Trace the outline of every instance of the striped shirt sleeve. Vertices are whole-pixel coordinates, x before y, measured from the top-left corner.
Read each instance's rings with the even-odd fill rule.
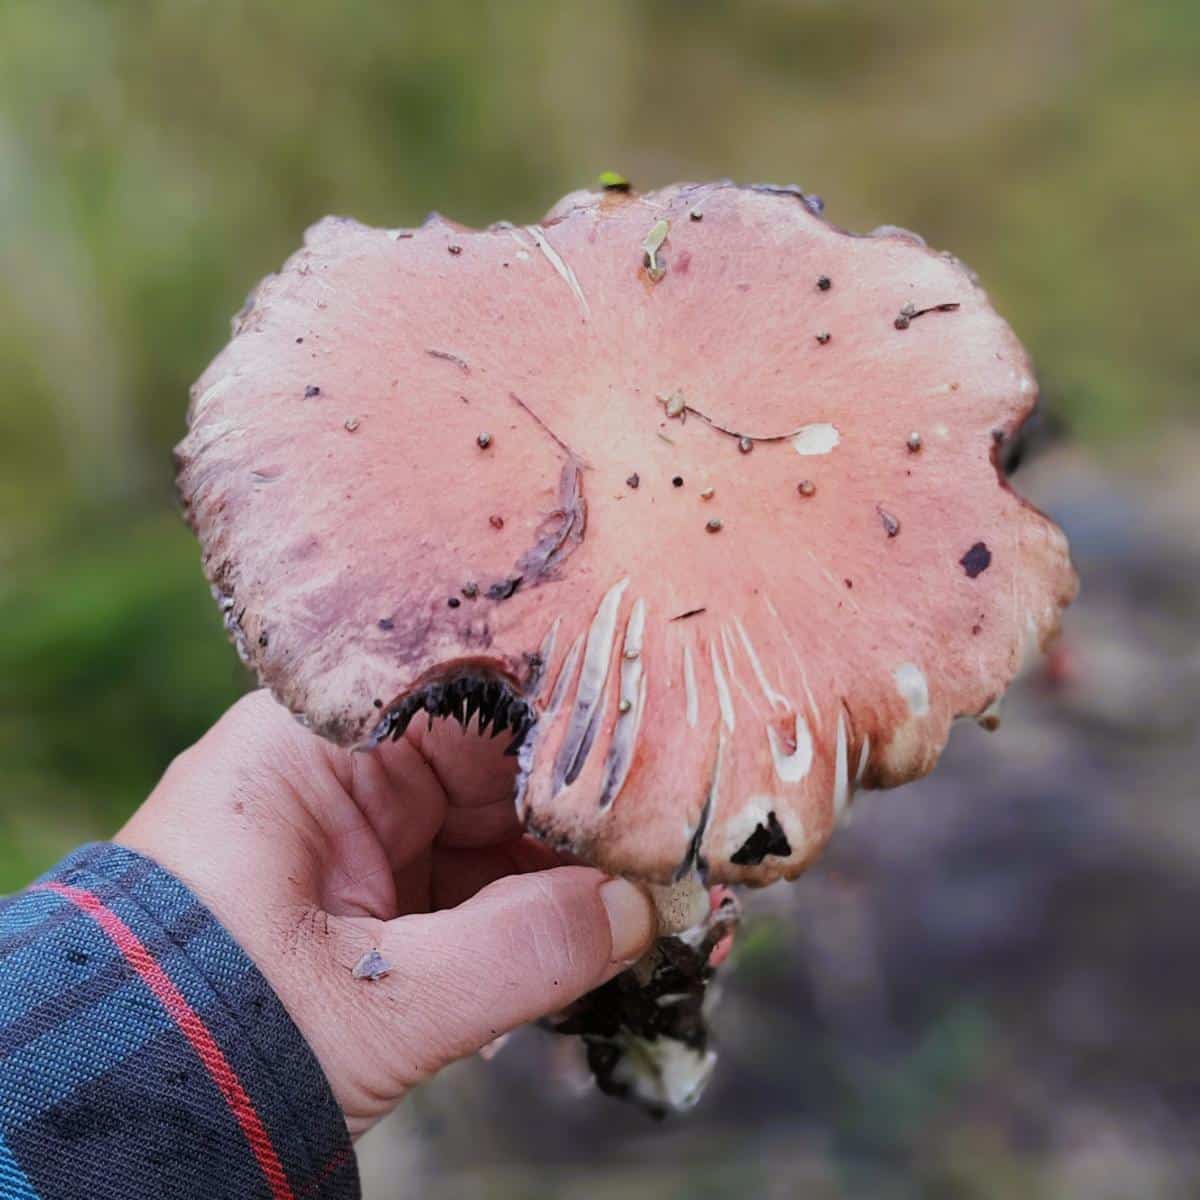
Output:
[[[5,1200],[120,1200],[146,1196],[175,1200],[356,1200],[360,1193],[354,1156],[344,1121],[316,1059],[270,987],[232,937],[180,882],[144,857],[112,844],[96,844],[77,851],[27,890],[0,902],[0,1196]]]

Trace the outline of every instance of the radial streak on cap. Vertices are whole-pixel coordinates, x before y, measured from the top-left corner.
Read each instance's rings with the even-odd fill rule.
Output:
[[[538,652],[538,669],[531,694],[534,699],[541,691],[545,683],[547,674],[547,665],[553,660],[558,631],[561,626],[562,620],[561,616],[555,619],[542,642]]]
[[[847,735],[844,711],[839,707],[836,735],[836,751],[832,803],[832,807],[835,821],[840,819],[846,811],[849,800],[848,756]]]
[[[594,740],[608,678],[621,597],[629,581],[626,577],[610,588],[601,603],[589,631],[578,685],[565,737],[557,758],[555,772],[558,790],[573,783],[581,771]]]
[[[736,718],[731,696],[728,685],[718,659],[715,645],[710,642],[709,646],[711,663],[722,723],[731,734],[735,729]]]
[[[690,644],[685,642],[683,646],[683,671],[685,690],[685,718],[689,727],[695,728],[698,720],[698,695],[694,663]]]
[[[868,734],[863,739],[854,781],[854,786],[858,786],[863,780],[870,755],[870,738]]]
[[[764,601],[767,608],[773,618],[779,626],[779,631],[792,658],[794,659],[816,728],[820,729],[820,710],[807,677],[803,662],[789,633],[786,626],[769,596],[765,596]]]
[[[580,634],[573,643],[562,662],[549,703],[542,715],[547,719],[553,718],[560,708],[574,676],[580,653],[584,644],[584,635]]]
[[[646,606],[643,599],[638,598],[632,607],[626,627],[620,671],[620,700],[625,709],[610,742],[600,794],[600,805],[605,808],[616,799],[627,777],[632,761],[644,706],[646,686],[641,655],[645,623]]]
[[[741,680],[734,661],[734,642],[727,626],[723,625],[720,630],[723,655],[729,678],[735,688],[745,700],[747,706],[753,711],[758,712],[758,699]]]
[[[550,243],[544,230],[538,224],[525,227],[547,260],[568,286],[576,300],[586,320],[591,316],[590,306],[573,271]]]
[[[793,748],[786,752],[773,725],[767,724],[767,735],[776,774],[781,782],[793,784],[801,782],[808,776],[813,760],[813,740],[806,721],[802,715],[794,713]]]
[[[788,698],[772,687],[768,681],[762,665],[740,617],[734,619],[737,630],[763,694],[772,705],[790,709],[792,705]]]

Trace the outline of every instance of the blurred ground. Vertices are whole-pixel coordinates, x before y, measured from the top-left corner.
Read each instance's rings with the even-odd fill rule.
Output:
[[[490,1065],[466,1064],[416,1098],[394,1125],[365,1143],[373,1200],[389,1197],[969,1197],[1178,1197],[1199,1193],[1200,1023],[1192,925],[1200,896],[1195,612],[1200,575],[1196,194],[1200,176],[1200,7],[1192,0],[645,0],[408,4],[282,0],[5,0],[0,18],[0,892],[19,886],[77,842],[110,832],[163,768],[244,686],[172,498],[170,448],[181,434],[186,390],[221,344],[247,290],[298,245],[304,226],[331,211],[390,226],[416,223],[433,207],[465,221],[528,220],[608,167],[648,188],[680,177],[796,181],[824,195],[832,219],[856,230],[896,222],[967,259],[1035,355],[1059,446],[1018,478],[1068,527],[1085,581],[1061,654],[1013,698],[1000,734],[961,729],[936,776],[902,796],[865,794],[826,862],[796,887],[756,898],[722,1024],[726,1058],[714,1093],[693,1119],[657,1129],[595,1096],[570,1102],[558,1046],[526,1034]]]

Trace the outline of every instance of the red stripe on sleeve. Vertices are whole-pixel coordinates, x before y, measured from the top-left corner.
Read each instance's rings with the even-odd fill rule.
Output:
[[[91,892],[52,881],[30,889],[52,891],[73,903],[96,922],[155,996],[189,1042],[220,1092],[242,1130],[270,1188],[273,1200],[294,1200],[294,1195],[268,1133],[231,1065],[199,1016],[131,928]]]

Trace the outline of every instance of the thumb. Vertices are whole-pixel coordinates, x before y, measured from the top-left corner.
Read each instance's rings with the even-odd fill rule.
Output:
[[[499,879],[456,908],[426,915],[407,916],[386,923],[380,936],[380,951],[405,983],[405,1014],[392,1034],[403,1042],[404,1057],[425,1076],[457,1058],[474,1052],[500,1034],[561,1009],[627,967],[647,950],[657,931],[654,909],[648,894],[633,884],[584,867],[564,867]]]

